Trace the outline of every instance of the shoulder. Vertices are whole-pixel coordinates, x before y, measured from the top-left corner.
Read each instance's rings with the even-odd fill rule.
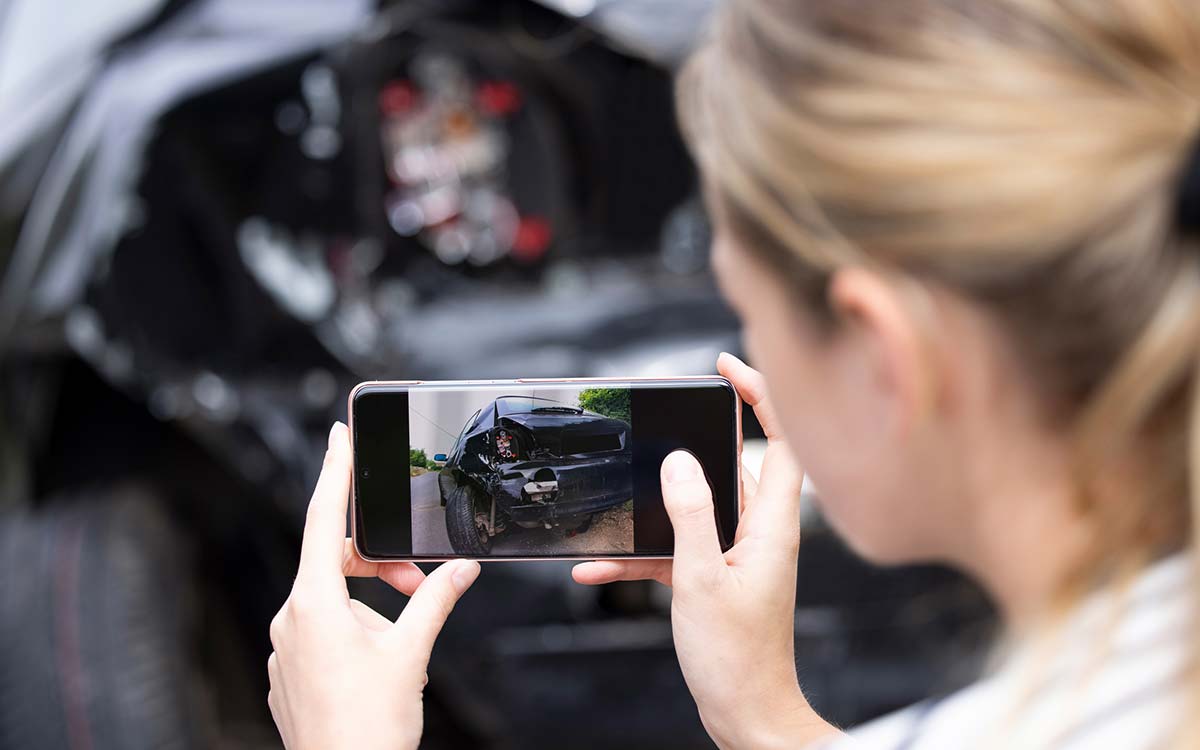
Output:
[[[816,747],[820,750],[952,750],[980,746],[981,740],[1003,738],[997,746],[1064,750],[1121,747],[1127,750],[1160,746],[1180,722],[1188,691],[1184,680],[1190,660],[1196,620],[1189,559],[1175,558],[1155,565],[1118,597],[1097,596],[1054,636],[1020,648],[996,674],[942,700],[935,699],[858,727],[846,736]]]
[[[1107,701],[1080,700],[1064,691],[1054,691],[1049,695],[1043,694],[1036,704],[1022,707],[1022,699],[1000,681],[987,680],[942,700],[928,701],[861,725],[845,735],[807,750],[958,750],[985,745],[987,740],[1002,739],[996,747],[1044,748],[1048,750],[1089,750],[1119,746],[1128,750],[1160,747],[1169,737],[1169,728],[1176,725],[1181,706],[1179,696],[1170,693],[1138,694],[1110,694]]]
[[[927,748],[951,748],[957,750],[978,745],[980,723],[984,716],[995,716],[998,703],[998,686],[994,680],[985,680],[943,698],[933,698],[900,711],[863,724],[847,734],[817,746],[811,750],[923,750]]]

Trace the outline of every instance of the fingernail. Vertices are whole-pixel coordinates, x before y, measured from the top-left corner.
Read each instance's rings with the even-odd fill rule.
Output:
[[[662,475],[665,483],[675,483],[695,479],[701,475],[701,468],[699,463],[691,453],[681,450],[676,450],[667,456],[662,465]]]
[[[341,430],[345,429],[345,425],[339,421],[335,421],[330,430],[328,437],[328,446],[331,450],[334,447],[336,439],[340,435]]]
[[[480,566],[478,562],[469,560],[460,560],[455,562],[456,568],[451,576],[453,585],[458,595],[461,596],[477,578],[480,572]]]

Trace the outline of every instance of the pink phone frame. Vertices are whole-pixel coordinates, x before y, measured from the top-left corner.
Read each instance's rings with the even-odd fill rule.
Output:
[[[742,427],[742,400],[730,381],[719,375],[701,375],[697,376],[612,378],[600,377],[574,378],[521,378],[517,379],[432,381],[410,380],[387,380],[365,381],[356,385],[349,394],[347,411],[349,432],[353,441],[355,435],[353,421],[353,403],[358,392],[365,387],[382,386],[419,386],[423,385],[477,387],[541,384],[564,384],[598,382],[685,382],[701,380],[720,380],[729,385],[735,395],[736,459],[739,471],[737,485],[737,514],[740,522],[743,505],[743,484],[741,479]],[[582,555],[578,556],[544,557],[483,557],[471,558],[480,562],[523,561],[572,561],[606,559],[629,560],[670,559],[670,555],[625,556],[610,558]],[[350,518],[352,546],[359,557],[369,562],[400,562],[396,559],[368,557],[362,554],[357,543],[356,483],[357,479],[357,468],[353,466],[351,475]],[[441,562],[458,558],[454,556],[439,556],[417,557],[413,556],[402,560],[409,562]],[[356,456],[356,452],[352,450],[352,456]]]

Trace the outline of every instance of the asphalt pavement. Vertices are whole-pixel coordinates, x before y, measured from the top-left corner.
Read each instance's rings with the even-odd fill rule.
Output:
[[[447,535],[444,509],[440,504],[437,481],[438,473],[432,471],[411,478],[412,530],[413,553],[417,555],[443,555],[454,554]]]

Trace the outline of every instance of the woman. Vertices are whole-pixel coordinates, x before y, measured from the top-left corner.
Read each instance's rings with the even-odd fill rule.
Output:
[[[746,478],[746,507],[736,546],[721,555],[701,467],[686,453],[671,454],[662,466],[663,494],[678,539],[675,560],[581,563],[573,575],[584,584],[648,577],[673,586],[672,621],[678,656],[707,730],[722,747],[1200,747],[1200,729],[1191,722],[1199,691],[1193,540],[1200,512],[1200,160],[1200,10],[1192,0],[730,0],[680,78],[679,107],[717,228],[713,259],[723,293],[744,321],[746,347],[762,374],[725,355],[717,364],[759,416],[770,442],[758,487]],[[414,566],[361,563],[342,541],[350,456],[344,428],[335,426],[324,474],[314,496],[297,585],[274,624],[270,704],[288,747],[413,747],[420,734],[424,669],[438,628],[479,570],[476,563],[448,562],[424,580]],[[830,522],[861,555],[880,563],[944,561],[976,577],[996,599],[1008,626],[1007,648],[995,672],[961,693],[884,718],[845,737],[811,711],[795,678],[792,633],[800,474],[796,460],[810,473]],[[348,599],[342,575],[379,575],[414,598],[396,625]]]

